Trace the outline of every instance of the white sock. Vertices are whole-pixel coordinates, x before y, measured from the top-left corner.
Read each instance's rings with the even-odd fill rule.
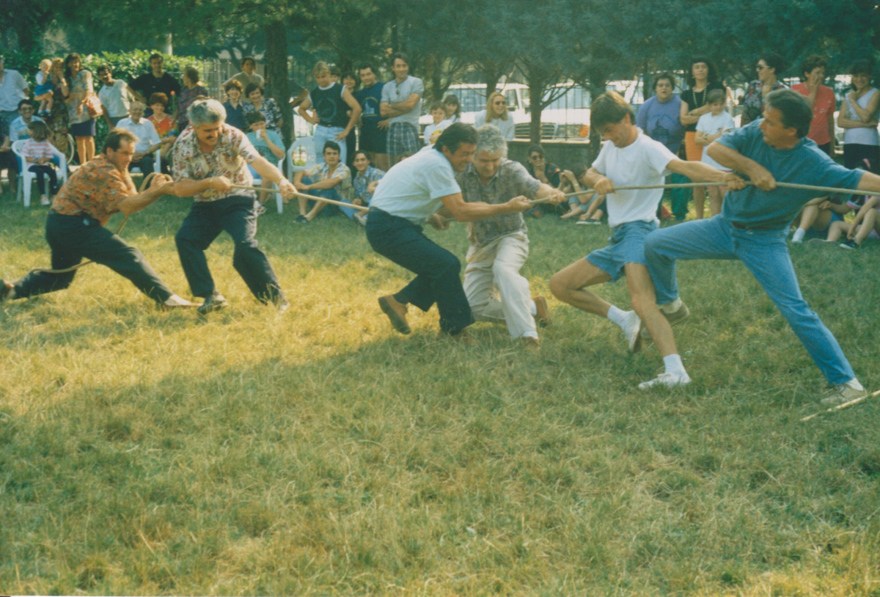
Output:
[[[663,358],[666,373],[678,376],[686,375],[686,371],[683,365],[681,358],[679,354],[671,354],[664,357]]]
[[[534,300],[530,300],[530,312],[532,316],[538,315],[537,314],[537,308],[536,304]]]
[[[660,305],[659,308],[663,313],[673,313],[681,308],[682,302],[680,298],[676,298],[673,302],[665,305]]]
[[[607,318],[622,328],[625,326],[627,317],[629,312],[623,311],[616,307],[617,306],[612,305],[609,309],[607,316]]]
[[[856,390],[864,390],[864,388],[856,378],[853,378],[853,379],[845,383],[844,385]]]
[[[802,241],[804,237],[806,232],[804,229],[798,228],[794,233],[792,238],[792,242],[800,242]]]

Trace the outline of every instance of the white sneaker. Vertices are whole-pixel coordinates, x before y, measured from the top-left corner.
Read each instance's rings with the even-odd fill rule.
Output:
[[[860,390],[851,387],[845,383],[834,386],[825,392],[821,400],[821,404],[831,407],[836,406],[857,400],[862,400],[868,397],[868,391],[864,388]]]
[[[640,383],[638,387],[641,390],[645,390],[660,387],[666,387],[670,388],[683,386],[688,384],[692,381],[686,373],[680,374],[678,375],[665,372],[662,373],[652,380]]]
[[[627,311],[626,320],[622,329],[627,341],[629,351],[633,353],[640,352],[642,345],[642,337],[640,333],[642,329],[642,322],[635,311]]]

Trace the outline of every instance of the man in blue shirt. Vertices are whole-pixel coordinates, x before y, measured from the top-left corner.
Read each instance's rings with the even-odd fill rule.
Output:
[[[806,137],[812,117],[812,110],[802,95],[786,89],[773,92],[765,98],[764,118],[724,136],[708,147],[709,155],[723,166],[746,175],[751,179],[751,186],[727,193],[721,214],[708,220],[697,220],[653,232],[646,238],[645,255],[656,289],[658,303],[664,312],[674,311],[680,301],[675,274],[676,259],[739,259],[752,273],[785,318],[831,386],[822,400],[823,404],[832,406],[865,397],[867,393],[858,381],[838,342],[804,300],[789,256],[786,242],[787,228],[802,206],[824,192],[777,187],[777,181],[791,183],[851,189],[880,191],[880,177],[870,173],[842,168]],[[671,327],[664,322],[660,333],[672,337]]]
[[[416,278],[396,294],[379,298],[380,306],[398,332],[408,334],[411,330],[406,320],[407,304],[411,303],[425,312],[436,302],[440,316],[441,333],[466,339],[465,328],[473,323],[474,319],[459,276],[462,263],[454,255],[429,239],[422,231],[422,225],[427,222],[439,230],[449,227],[442,214],[450,215],[459,221],[472,221],[496,215],[523,212],[531,206],[529,200],[521,195],[503,203],[465,202],[454,174],[462,171],[473,161],[477,137],[472,125],[456,123],[446,129],[432,148],[426,148],[391,168],[381,181],[372,199],[366,225],[367,240],[375,251],[416,274]]]

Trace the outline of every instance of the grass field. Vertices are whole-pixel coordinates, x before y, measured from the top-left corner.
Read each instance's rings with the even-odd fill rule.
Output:
[[[225,236],[208,251],[213,273],[232,306],[205,319],[192,312],[160,313],[126,281],[98,265],[83,269],[67,292],[0,305],[0,593],[129,594],[283,594],[880,595],[880,402],[875,401],[805,424],[798,419],[814,411],[825,381],[771,303],[738,262],[683,262],[678,279],[693,318],[675,331],[693,383],[687,389],[641,393],[635,388],[663,366],[654,346],[630,356],[617,326],[549,299],[547,281],[555,271],[605,243],[608,231],[547,218],[529,222],[533,253],[523,273],[550,302],[555,324],[542,333],[543,350],[533,355],[509,339],[504,327],[476,324],[472,347],[437,338],[437,310],[413,316],[410,337],[394,334],[375,299],[402,286],[410,274],[370,252],[361,229],[338,217],[298,227],[291,211],[261,217],[259,237],[293,305],[284,316],[255,302],[231,266],[231,244]],[[791,250],[804,294],[840,341],[866,388],[880,387],[877,358],[879,247],[873,244],[858,252],[809,245]],[[173,242],[189,201],[168,198],[132,218],[122,236],[139,248],[172,289],[189,296]],[[25,209],[8,195],[0,197],[0,277],[10,279],[49,262],[43,232],[46,208]],[[462,224],[430,235],[462,257],[467,247]],[[625,284],[600,287],[600,294],[627,308]]]

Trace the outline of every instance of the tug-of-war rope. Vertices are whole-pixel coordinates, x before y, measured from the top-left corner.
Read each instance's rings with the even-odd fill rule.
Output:
[[[870,191],[859,191],[848,189],[780,182],[776,181],[776,187],[815,191],[831,194],[854,194],[873,196],[880,196],[880,192]],[[618,186],[613,191],[689,188],[699,187],[726,186],[727,182],[702,182],[698,183],[679,183],[656,185]],[[369,211],[369,207],[297,192],[296,196],[312,200],[363,211]],[[63,269],[34,268],[30,273],[62,274],[71,272],[94,262],[88,259],[76,265]],[[242,185],[230,185],[232,189],[260,191],[274,193],[283,193],[281,189]],[[585,189],[564,195],[565,199],[587,194],[595,193],[595,189]],[[144,178],[138,191],[142,192],[147,188],[149,183],[157,173],[152,173]],[[129,216],[127,214],[114,234],[119,234],[127,223]],[[549,202],[549,197],[530,201],[533,205]],[[746,181],[746,185],[754,184]]]

